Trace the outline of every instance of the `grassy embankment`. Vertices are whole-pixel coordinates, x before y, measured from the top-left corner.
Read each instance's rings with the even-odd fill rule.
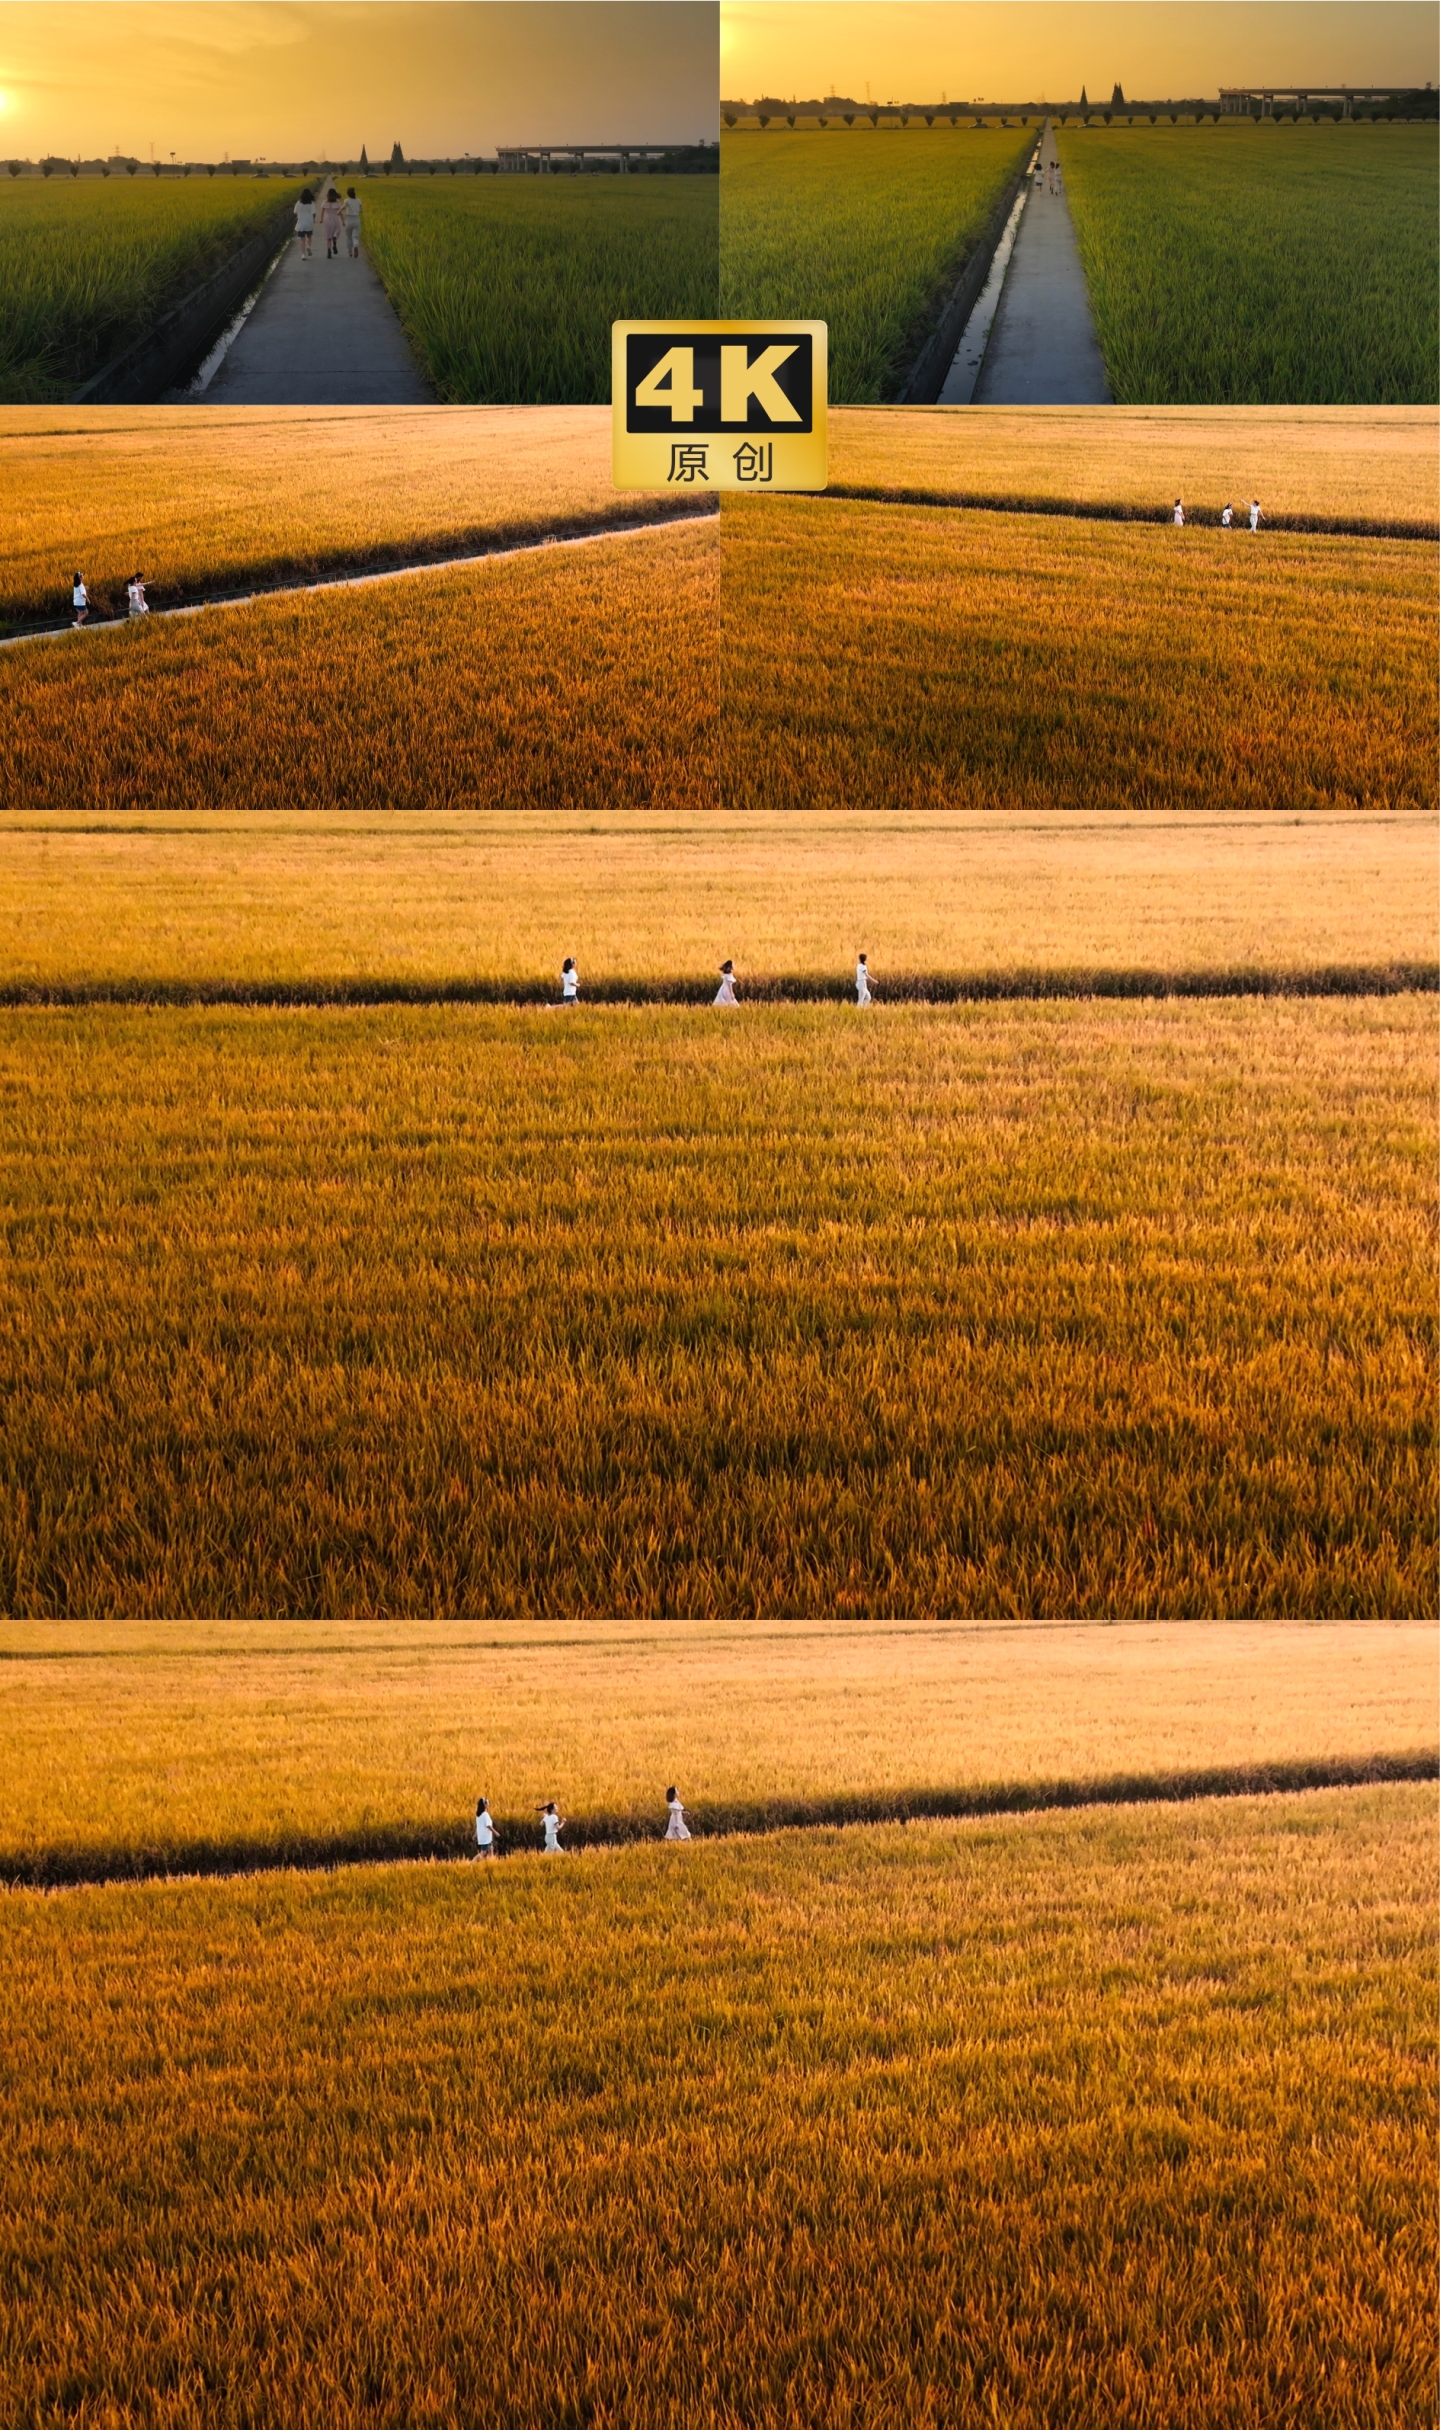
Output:
[[[1102,351],[1113,393],[1122,402],[1245,404],[1347,403],[1375,405],[1436,401],[1440,352],[1440,249],[1436,241],[1440,155],[1435,127],[1257,126],[1247,122],[1208,128],[1065,127],[1057,139]]]
[[[364,243],[441,402],[465,404],[609,404],[612,321],[619,319],[714,319],[719,275],[719,177],[716,176],[457,177],[370,181],[364,192]]]
[[[761,977],[836,984],[852,978],[856,950],[867,949],[881,998],[909,980],[955,974],[991,983],[1081,983],[1107,973],[1164,972],[1185,983],[1233,972],[1292,981],[1317,970],[1378,974],[1440,962],[1430,814],[1041,814],[1021,822],[968,813],[617,814],[375,813],[159,814],[147,809],[103,819],[90,812],[0,815],[0,994],[13,990],[425,986],[523,991],[554,981],[564,951],[578,957],[585,992],[706,980],[724,953],[736,958],[744,991]]]
[[[728,318],[822,318],[829,326],[829,395],[832,403],[877,403],[894,394],[1006,184],[1036,141],[1036,129],[872,131],[869,127],[792,136],[741,132],[722,136],[721,217],[721,310]]]
[[[1437,635],[1433,551],[1406,541],[1163,529],[851,499],[728,500],[722,520],[722,799],[756,807],[1201,807],[1434,806],[1437,740],[1434,664]]]
[[[558,1644],[551,1624],[450,1620],[385,1624],[24,1622],[0,1627],[6,1814],[0,1837],[0,1878],[58,1881],[128,1873],[473,1851],[469,1817],[482,1790],[499,1818],[505,1851],[538,1844],[537,1806],[556,1794],[575,1844],[663,1829],[663,1787],[676,1779],[700,1836],[794,1821],[888,1816],[1062,1793],[1158,1795],[1200,1775],[1227,1786],[1257,1775],[1434,1759],[1437,1647],[1427,1622],[1014,1628],[833,1624],[571,1622]]]
[[[541,414],[490,408],[436,414],[432,408],[177,408],[88,410],[79,428],[74,415],[15,411],[0,426],[0,460],[8,511],[0,542],[0,627],[68,619],[69,585],[76,565],[86,575],[97,615],[125,613],[125,581],[139,563],[157,607],[198,601],[213,593],[403,564],[673,512],[676,498],[616,493],[612,484],[609,414],[599,407],[552,408]]]
[[[372,589],[280,598],[135,629],[27,643],[0,658],[0,801],[10,808],[89,806],[98,811],[192,806],[442,808],[657,804],[693,807],[714,800],[718,536],[715,524],[533,554],[494,566],[418,575]]]
[[[1409,997],[1356,1003],[898,1009],[863,1020],[823,1008],[751,1013],[19,1013],[6,1020],[3,1193],[10,1248],[0,1304],[0,1605],[17,1614],[522,1612],[1418,1615],[1432,1608],[1434,1004]]]
[[[216,268],[298,191],[303,180],[119,177],[107,180],[0,181],[0,404],[24,404],[62,399],[151,324],[164,308]]]
[[[9,2419],[394,2430],[480,2417],[520,2424],[848,2425],[1173,2430],[1419,2430],[1433,2418],[1435,1874],[1432,1791],[1401,1788],[1126,1814],[831,1834],[449,1870],[11,1896],[4,1905],[0,2224],[10,2304],[0,2341],[0,2400]]]

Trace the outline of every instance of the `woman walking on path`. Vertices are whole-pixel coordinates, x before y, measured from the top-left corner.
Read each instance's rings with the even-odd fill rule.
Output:
[[[74,576],[72,591],[72,603],[75,629],[79,629],[87,620],[89,611],[88,590],[81,574],[77,571]]]
[[[1257,532],[1261,517],[1261,510],[1258,498],[1251,501],[1249,517],[1249,526],[1252,533]]]
[[[1177,498],[1175,502],[1173,516],[1173,523],[1176,528],[1184,527],[1185,520],[1185,513],[1181,499]]]
[[[1231,529],[1233,524],[1233,505],[1228,500],[1221,515],[1221,527],[1227,530]]]
[[[872,1000],[869,983],[867,956],[863,951],[858,958],[855,981],[857,996],[857,1006],[861,1008],[871,1005]]]
[[[572,957],[567,956],[562,964],[561,979],[563,1004],[572,1006],[576,1004],[578,999],[578,971]]]
[[[351,187],[347,191],[347,195],[343,208],[343,217],[347,238],[348,258],[359,259],[360,247],[360,222],[362,206],[355,189]]]
[[[131,618],[147,615],[150,611],[145,595],[145,586],[141,574],[137,571],[130,579],[127,585],[128,613]]]
[[[314,194],[308,186],[303,190],[294,208],[295,223],[301,258],[312,259],[312,240],[315,223]]]
[[[565,1826],[564,1819],[559,1817],[553,1798],[537,1811],[541,1814],[544,1831],[544,1853],[560,1853],[559,1833]]]
[[[684,1809],[676,1787],[672,1785],[666,1792],[668,1819],[665,1837],[667,1842],[689,1841],[692,1836],[684,1822]]]
[[[720,986],[713,1001],[715,1006],[736,1006],[738,1002],[734,979],[733,962],[728,958],[720,967]]]
[[[339,195],[333,184],[327,191],[321,209],[321,222],[326,238],[326,258],[338,258],[340,238],[343,221]]]
[[[494,1857],[496,1852],[496,1840],[494,1823],[487,1799],[483,1796],[478,1800],[475,1818],[475,1834],[477,1846],[477,1856],[482,1859]]]

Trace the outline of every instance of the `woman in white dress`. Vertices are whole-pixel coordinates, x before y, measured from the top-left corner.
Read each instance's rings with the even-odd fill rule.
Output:
[[[684,1820],[684,1809],[676,1787],[672,1785],[666,1792],[668,1820],[665,1836],[666,1841],[689,1841],[691,1836]]]
[[[313,233],[315,225],[315,205],[313,191],[307,185],[294,207],[295,224],[301,258],[311,258]]]
[[[141,574],[137,571],[130,579],[127,585],[128,612],[131,617],[147,615],[150,611],[145,595],[145,586]]]
[[[88,589],[81,574],[77,571],[74,577],[72,592],[72,604],[75,626],[79,629],[86,621],[89,611]]]
[[[494,1821],[486,1798],[482,1796],[477,1803],[475,1822],[475,1831],[478,1858],[493,1858],[496,1852]]]
[[[856,973],[857,1006],[862,1007],[870,1005],[872,1001],[869,983],[867,956],[863,951],[858,958]]]
[[[559,1833],[565,1826],[564,1820],[558,1816],[555,1800],[549,1800],[540,1810],[544,1831],[544,1853],[561,1853]]]
[[[1173,514],[1173,523],[1176,528],[1183,527],[1185,522],[1185,514],[1182,500],[1178,498],[1175,502]]]
[[[728,958],[720,967],[720,986],[713,1001],[715,1006],[736,1006],[738,1002],[734,979],[733,962]]]

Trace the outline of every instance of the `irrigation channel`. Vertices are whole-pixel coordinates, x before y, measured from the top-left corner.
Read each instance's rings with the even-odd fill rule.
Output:
[[[1002,1817],[1434,1781],[1440,1777],[1440,1750],[1363,1758],[1281,1759],[1270,1763],[1085,1779],[978,1784],[970,1788],[851,1793],[825,1798],[685,1806],[693,1842],[766,1836],[781,1832]],[[231,1879],[276,1872],[326,1872],[354,1866],[472,1862],[475,1854],[468,1815],[446,1828],[397,1824],[329,1835],[303,1835],[287,1849],[243,1839],[192,1842],[169,1853],[139,1847],[122,1856],[62,1848],[33,1854],[0,1853],[0,1883],[9,1888],[50,1890],[203,1877]],[[570,1851],[664,1841],[667,1818],[658,1793],[655,1815],[629,1813],[566,1818],[567,1845]],[[498,1852],[523,1855],[539,1849],[540,1825],[532,1816],[522,1823],[496,1816]]]
[[[362,572],[338,573],[304,582],[282,581],[230,593],[214,593],[201,600],[150,610],[141,616],[106,618],[80,625],[59,622],[27,629],[0,640],[0,650],[35,641],[122,630],[160,618],[192,617],[214,609],[251,605],[259,600],[367,586],[411,576],[441,573],[507,561],[551,548],[587,545],[608,539],[627,538],[713,519],[718,511],[718,501],[701,509],[653,516],[629,523],[607,522],[579,530],[546,534],[514,544],[477,548],[452,557],[415,560]]]

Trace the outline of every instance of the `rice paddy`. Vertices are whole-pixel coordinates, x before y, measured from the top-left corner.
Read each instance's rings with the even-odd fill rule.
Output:
[[[830,485],[863,484],[898,492],[911,488],[1076,509],[1103,504],[1163,511],[1181,494],[1188,510],[1215,520],[1227,499],[1241,509],[1255,496],[1269,516],[1425,526],[1440,537],[1440,418],[1433,408],[1193,408],[1161,406],[1102,410],[1053,407],[908,408],[901,411],[847,411],[831,415],[828,430]]]
[[[833,497],[727,501],[722,519],[722,797],[733,805],[1060,808],[1423,808],[1434,804],[1438,730],[1433,669],[1437,633],[1433,549],[1399,540],[1152,528]]]
[[[11,813],[0,819],[0,990],[389,982],[528,989],[554,977],[563,951],[578,957],[583,989],[705,978],[724,952],[736,958],[744,993],[754,978],[847,979],[863,946],[882,999],[914,976],[1059,977],[1142,970],[1188,979],[1234,972],[1288,979],[1327,967],[1353,974],[1440,965],[1431,815],[1038,813],[1019,821],[984,813],[602,812],[245,813]]]
[[[790,135],[741,132],[722,136],[720,309],[730,318],[821,318],[829,324],[829,394],[832,404],[879,403],[894,395],[1007,184],[1034,145],[1036,129],[940,129],[882,133],[860,128]]]
[[[1183,1627],[999,1627],[909,1624],[640,1621],[475,1622],[453,1616],[437,1622],[0,1622],[7,1794],[0,1878],[44,1880],[437,1852],[470,1855],[476,1794],[488,1793],[506,1853],[538,1846],[537,1807],[556,1794],[574,1836],[657,1828],[665,1783],[680,1780],[690,1825],[701,1837],[892,1798],[891,1815],[941,1797],[1131,1782],[1139,1796],[1199,1771],[1235,1781],[1261,1767],[1434,1757],[1437,1648],[1428,1622],[1190,1623]]]
[[[654,500],[616,495],[611,480],[609,416],[602,407],[552,408],[541,414],[506,409],[436,412],[431,408],[89,408],[83,415],[13,411],[0,420],[0,454],[9,511],[0,541],[0,627],[65,618],[73,569],[83,570],[98,613],[124,613],[126,578],[139,562],[156,606],[196,600],[218,591],[437,558],[662,511]]]
[[[1433,404],[1440,346],[1440,250],[1437,246],[1440,156],[1435,126],[1254,125],[1247,121],[1207,128],[1065,127],[1057,141],[1107,375],[1115,398],[1128,404]]]
[[[465,404],[608,405],[611,373],[611,323],[618,319],[709,319],[715,317],[719,267],[719,179],[705,174],[615,177],[449,177],[370,181],[365,190],[365,245],[440,402]]]
[[[0,658],[0,801],[13,808],[89,806],[100,812],[212,806],[455,808],[615,804],[698,804],[714,798],[717,531],[714,522],[535,553],[487,567],[421,574],[373,588],[269,599],[180,620],[28,643]]]
[[[118,175],[107,179],[0,180],[0,404],[39,404],[62,399],[149,326],[167,304],[201,281],[294,197],[301,180],[241,179],[223,174],[185,178]]]
[[[504,1864],[8,1896],[3,1907],[0,2236],[11,2303],[0,2336],[0,2398],[10,2419],[391,2430],[483,2417],[517,2424],[904,2425],[1265,2430],[1278,2420],[1366,2430],[1421,2430],[1433,2412],[1434,1792],[1396,1788],[1136,1812],[830,1833]]]
[[[719,1017],[695,1012],[23,1012],[5,1020],[3,1194],[8,1252],[0,1301],[0,1606],[18,1616],[527,1614],[1417,1617],[1434,1607],[1434,1000],[895,1008],[869,1018],[817,1006]]]

